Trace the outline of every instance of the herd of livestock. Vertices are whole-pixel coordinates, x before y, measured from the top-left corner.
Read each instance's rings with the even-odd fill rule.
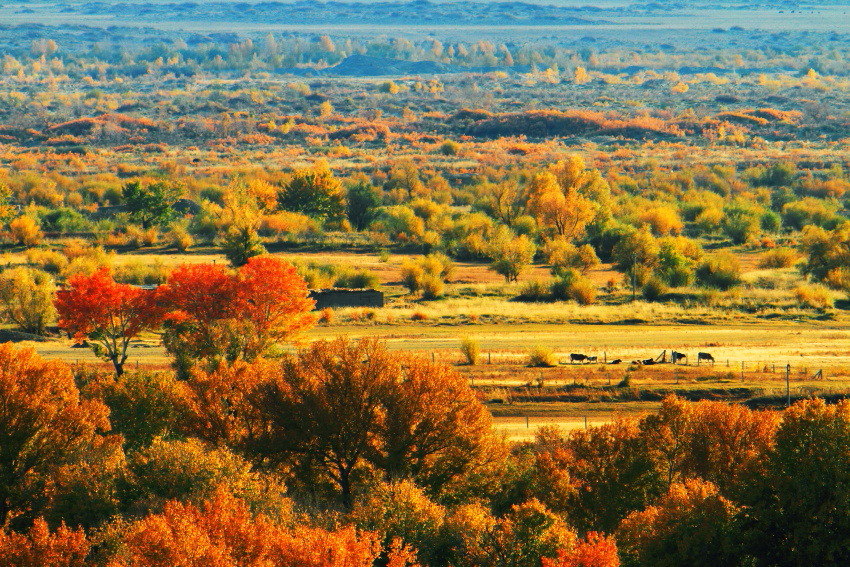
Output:
[[[570,353],[569,358],[571,364],[589,364],[598,362],[598,357],[577,353]],[[633,360],[631,363],[641,365],[651,365],[668,363],[667,352],[665,349],[658,357],[653,358]],[[688,359],[688,355],[674,350],[671,354],[669,362],[673,364],[687,364]],[[713,356],[709,353],[703,352],[698,352],[697,357],[697,365],[703,362],[714,364],[715,360]],[[602,362],[606,364],[619,364],[624,361],[620,358]]]

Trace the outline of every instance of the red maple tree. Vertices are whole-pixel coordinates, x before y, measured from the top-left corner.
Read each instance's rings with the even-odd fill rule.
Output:
[[[102,267],[90,275],[80,274],[71,277],[66,288],[57,292],[55,303],[59,316],[59,327],[72,333],[78,343],[89,342],[95,354],[111,362],[117,375],[122,375],[124,365],[128,357],[128,348],[131,340],[145,330],[156,328],[161,321],[162,311],[158,306],[154,292],[130,285],[115,282],[108,267]]]

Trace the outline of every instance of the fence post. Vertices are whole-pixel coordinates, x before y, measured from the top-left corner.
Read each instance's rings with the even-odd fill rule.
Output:
[[[791,365],[787,363],[786,368],[786,392],[787,402],[786,407],[790,407],[791,400],[790,393],[790,373]]]
[[[488,351],[488,365],[492,364],[492,359],[491,357],[492,353]]]

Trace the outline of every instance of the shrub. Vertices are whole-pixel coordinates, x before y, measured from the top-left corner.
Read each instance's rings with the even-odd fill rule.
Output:
[[[345,271],[337,276],[334,282],[334,287],[354,289],[377,289],[380,285],[378,275],[366,269],[360,269],[362,270]]]
[[[422,489],[409,480],[390,483],[381,483],[356,505],[352,512],[352,516],[357,527],[364,531],[377,532],[387,542],[396,540],[415,549],[422,565],[442,565],[449,548],[444,526],[446,512],[444,508],[430,500]]]
[[[828,289],[821,285],[816,284],[814,285],[801,285],[794,289],[794,296],[801,306],[821,310],[833,307],[834,302]]]
[[[460,349],[468,365],[473,365],[477,364],[480,354],[480,343],[475,339],[466,336],[461,342]]]
[[[548,241],[544,247],[544,253],[548,261],[552,266],[552,270],[556,275],[568,269],[575,269],[585,273],[599,265],[600,261],[595,252],[592,246],[587,244],[577,247],[565,239],[561,238],[556,238]]]
[[[460,145],[456,142],[452,140],[446,140],[441,144],[440,149],[440,154],[447,156],[455,156],[459,154],[460,150]]]
[[[657,300],[668,291],[667,285],[657,277],[653,276],[643,285],[642,296],[649,301],[655,301]]]
[[[518,299],[525,301],[545,301],[551,298],[551,288],[552,284],[544,281],[536,280],[533,280],[523,283],[518,296]]]
[[[194,244],[194,240],[184,224],[173,223],[168,233],[167,238],[170,246],[181,252],[184,252]]]
[[[575,301],[581,305],[588,305],[596,302],[596,290],[591,281],[583,276],[577,271],[573,269],[566,271],[551,284],[551,296],[557,300],[571,300]]]
[[[551,367],[556,365],[556,360],[553,352],[551,348],[537,345],[529,352],[528,365],[532,367]]]
[[[445,281],[449,278],[454,268],[453,262],[443,254],[435,253],[416,259],[407,259],[402,265],[402,283],[411,293],[422,292],[424,299],[432,299],[443,295]]]
[[[655,235],[660,236],[671,234],[677,234],[681,233],[683,227],[683,223],[677,211],[671,207],[667,206],[654,206],[643,211],[637,216],[641,223],[647,225]]]
[[[57,274],[67,267],[69,263],[68,258],[60,252],[54,250],[32,249],[27,251],[26,256],[28,264],[39,268],[51,274]]]
[[[30,267],[16,267],[0,272],[0,305],[5,319],[13,323],[23,331],[41,335],[45,333],[48,326],[54,323],[56,319],[56,310],[53,304],[53,299],[56,287],[52,277],[45,272]]]
[[[334,312],[330,307],[322,309],[318,318],[318,322],[322,324],[329,324],[333,322],[334,316]]]
[[[763,253],[759,259],[758,266],[764,269],[778,269],[791,267],[796,263],[799,258],[798,254],[795,250],[788,248],[776,248]]]
[[[445,284],[439,276],[435,274],[426,274],[421,283],[422,298],[426,300],[432,300],[443,296],[445,288]]]
[[[33,218],[29,216],[21,216],[11,221],[9,227],[12,240],[16,243],[27,247],[31,247],[36,245],[40,242],[44,236],[37,221]]]
[[[696,279],[698,284],[703,287],[727,290],[741,283],[741,266],[738,258],[729,252],[718,252],[707,257],[701,262],[696,271]]]
[[[126,264],[114,267],[114,279],[119,282],[135,285],[159,285],[166,281],[168,274],[168,270],[160,260],[156,260],[152,262],[132,261]]]

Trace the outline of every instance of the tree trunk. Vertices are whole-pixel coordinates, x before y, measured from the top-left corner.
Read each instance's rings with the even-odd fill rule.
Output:
[[[339,481],[341,492],[341,498],[345,509],[350,511],[353,507],[352,491],[350,479],[350,470],[346,469],[341,469],[339,472]]]

